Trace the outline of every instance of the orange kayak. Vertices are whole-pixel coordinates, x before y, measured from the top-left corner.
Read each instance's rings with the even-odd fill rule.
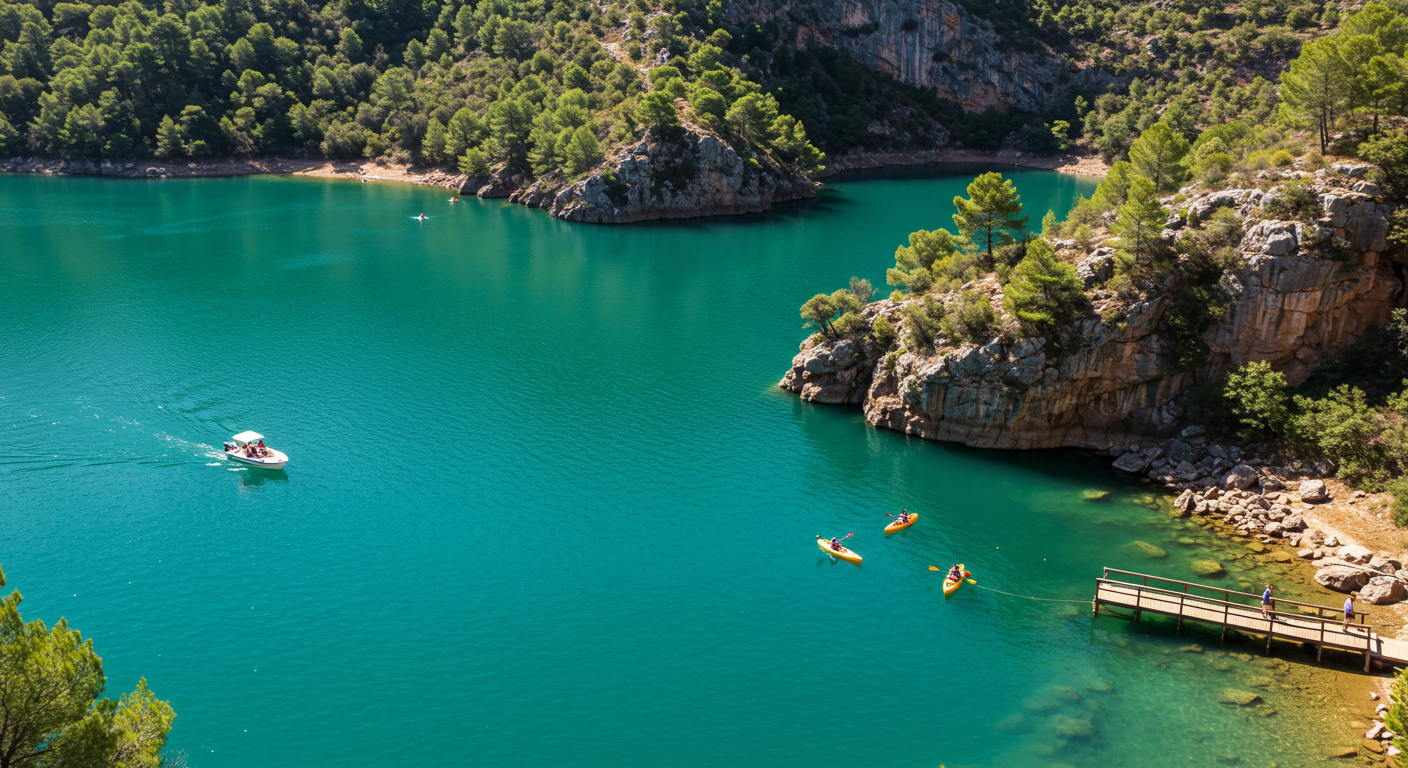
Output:
[[[898,519],[894,520],[883,529],[886,534],[893,533],[905,529],[917,521],[918,517],[917,513],[908,515],[907,521],[902,522]]]
[[[820,549],[833,556],[855,563],[862,563],[862,557],[841,545],[840,550],[832,550],[829,539],[823,539],[817,535],[817,543]]]
[[[946,577],[943,586],[943,592],[946,597],[950,595],[960,587],[964,583],[964,579],[960,579],[956,581],[952,581]],[[963,564],[959,564],[958,568],[963,569],[962,573],[965,578],[972,574],[964,568]]]

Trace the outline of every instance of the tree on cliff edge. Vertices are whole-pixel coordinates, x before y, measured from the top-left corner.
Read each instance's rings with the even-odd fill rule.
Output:
[[[1004,303],[1008,311],[1018,318],[1025,332],[1034,337],[1038,336],[1050,338],[1072,319],[1075,308],[1083,298],[1082,283],[1073,267],[1057,259],[1051,246],[1044,239],[1035,239],[1028,245],[1026,255],[1013,271],[1012,279],[1004,288]]]
[[[959,213],[953,214],[953,219],[963,237],[984,250],[991,259],[995,247],[1013,241],[1011,233],[1025,229],[1029,216],[1021,216],[1022,206],[1012,181],[1004,181],[1000,173],[990,172],[979,176],[967,187],[968,199],[956,196],[953,202]]]

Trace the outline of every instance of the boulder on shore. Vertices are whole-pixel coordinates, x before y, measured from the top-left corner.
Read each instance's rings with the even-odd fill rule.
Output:
[[[1368,584],[1360,590],[1360,598],[1373,604],[1382,605],[1396,603],[1408,596],[1408,591],[1399,579],[1387,576],[1380,576],[1370,579]]]
[[[1336,556],[1349,563],[1362,565],[1367,564],[1373,559],[1373,553],[1368,549],[1359,545],[1347,545],[1342,547],[1337,551]]]
[[[1133,451],[1129,451],[1122,455],[1114,461],[1112,466],[1116,469],[1133,474],[1138,474],[1147,470],[1152,461],[1139,452]]]
[[[1298,494],[1302,502],[1309,503],[1320,503],[1329,500],[1330,497],[1325,484],[1322,480],[1305,480],[1299,485]]]
[[[1245,490],[1256,484],[1259,478],[1255,469],[1246,465],[1240,464],[1230,469],[1224,479],[1223,486],[1228,489]]]
[[[1369,580],[1368,575],[1362,571],[1352,567],[1340,565],[1329,565],[1318,570],[1314,577],[1315,581],[1321,585],[1332,590],[1344,593],[1356,591],[1367,584]]]

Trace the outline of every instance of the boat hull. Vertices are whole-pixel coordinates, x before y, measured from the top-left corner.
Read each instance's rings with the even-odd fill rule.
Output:
[[[943,593],[946,597],[950,595],[955,591],[961,587],[967,577],[971,575],[962,564],[958,564],[964,577],[956,581],[951,581],[946,578],[943,587]]]
[[[839,551],[832,550],[829,544],[829,540],[825,540],[818,537],[817,544],[821,550],[835,557],[854,563],[862,563],[862,557],[843,546]]]
[[[282,470],[288,462],[287,456],[277,451],[272,451],[274,456],[266,458],[254,458],[227,451],[226,456],[236,462],[249,466],[272,470]]]
[[[894,533],[907,528],[917,522],[918,514],[910,514],[908,521],[902,523],[897,520],[886,526],[884,530],[886,534]]]

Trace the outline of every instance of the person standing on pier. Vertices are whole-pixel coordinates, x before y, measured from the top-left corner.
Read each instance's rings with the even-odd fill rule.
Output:
[[[1344,617],[1342,625],[1342,630],[1348,633],[1350,625],[1354,618],[1353,593],[1347,596],[1343,607],[1344,613]]]
[[[1261,605],[1263,617],[1269,620],[1272,618],[1270,614],[1273,604],[1273,596],[1272,598],[1273,587],[1271,584],[1267,584],[1261,598]]]

